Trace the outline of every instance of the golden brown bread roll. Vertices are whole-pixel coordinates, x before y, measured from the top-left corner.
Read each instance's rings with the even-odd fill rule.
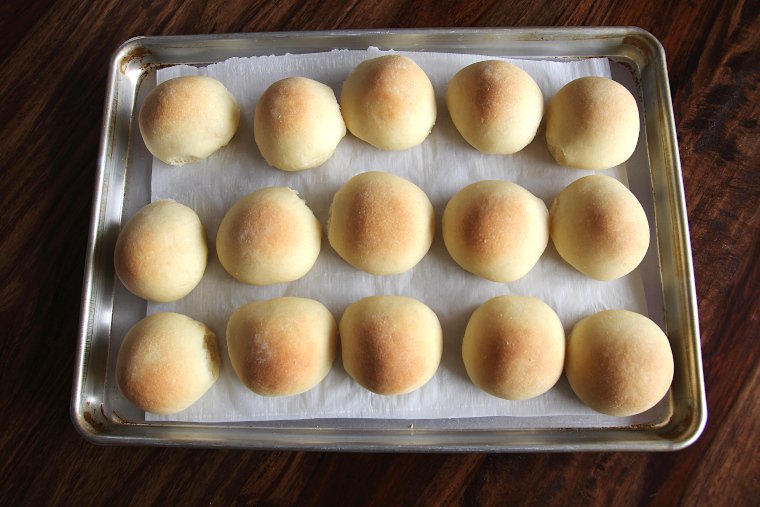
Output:
[[[529,144],[535,136],[543,115],[544,100],[542,92],[530,75],[515,65],[499,60],[487,60],[472,64],[458,71],[447,84],[446,103],[454,125],[468,143],[483,153],[504,154],[511,154],[521,150]]]
[[[354,267],[376,275],[387,275],[400,273],[409,270],[423,258],[430,248],[434,236],[435,220],[432,204],[420,188],[399,176],[382,172],[366,172],[353,177],[341,187],[335,195],[331,204],[327,227],[330,244],[341,257]]]
[[[644,412],[659,402],[667,392],[672,382],[674,370],[673,356],[667,337],[657,325],[645,316],[625,310],[606,310],[582,319],[573,328],[568,338],[565,371],[571,387],[581,400],[595,410],[611,416],[627,416]]]
[[[266,396],[288,396],[302,393],[316,386],[329,372],[336,354],[337,326],[334,317],[321,303],[311,299],[292,297],[283,297],[265,301],[255,301],[242,306],[235,311],[230,318],[227,327],[228,350],[232,365],[239,379],[253,392]]]
[[[159,414],[171,414],[185,409],[197,401],[218,379],[220,359],[215,335],[207,326],[184,315],[166,312],[151,315],[143,319],[128,331],[119,350],[115,372],[118,387],[126,398],[147,412]]]
[[[543,394],[554,386],[562,374],[565,351],[565,338],[563,326],[555,312],[538,298],[515,296],[500,296],[487,301],[473,313],[467,325],[462,344],[462,354],[467,373],[474,384],[492,395],[511,400],[524,400]]]
[[[343,84],[340,99],[340,105],[347,128],[356,137],[378,148],[389,150],[403,150],[418,145],[428,136],[435,122],[437,111],[434,89],[429,79],[422,69],[412,60],[404,56],[393,54],[363,61],[353,69]]]
[[[569,82],[552,99],[547,110],[546,135],[548,149],[558,164],[565,166],[582,169],[600,170],[616,166],[628,160],[635,150],[639,134],[639,114],[636,100],[624,86],[610,79],[599,77],[585,77]]]
[[[371,296],[360,300],[348,306],[340,320],[339,331],[341,338],[342,358],[344,367],[351,377],[365,388],[378,394],[391,395],[407,393],[417,389],[429,381],[437,370],[442,354],[442,329],[434,312],[416,299],[400,296]]]
[[[144,299],[157,302],[168,302],[182,298],[192,291],[200,281],[206,268],[208,251],[204,228],[197,214],[190,208],[171,200],[158,200],[143,207],[130,219],[119,233],[114,252],[114,264],[117,275],[128,290]]]
[[[255,141],[263,156],[270,165],[285,171],[298,171],[312,168],[322,165],[333,155],[339,142],[346,135],[346,127],[333,91],[328,85],[303,77],[290,77],[273,83],[262,95],[256,106],[254,117],[254,133]]]
[[[446,205],[442,220],[443,239],[448,252],[457,263],[466,270],[478,276],[497,282],[513,281],[527,274],[535,265],[548,244],[548,212],[544,203],[525,189],[513,183],[500,180],[485,180],[469,185],[455,194]]]
[[[569,185],[556,196],[550,211],[550,227],[551,237],[560,255],[577,270],[597,280],[613,280],[626,275],[638,266],[643,259],[649,246],[650,233],[646,214],[636,197],[621,183],[613,178],[602,175],[591,175],[579,179]]]
[[[263,285],[289,282],[304,276],[316,262],[321,246],[321,225],[304,201],[300,199],[296,191],[286,187],[270,187],[257,190],[236,202],[224,216],[218,230],[216,244],[219,260],[227,272],[239,281],[254,285]]]
[[[212,78],[203,76],[186,76],[168,80],[160,84],[149,93],[142,106],[139,115],[139,128],[146,146],[153,155],[167,164],[180,165],[204,159],[229,143],[237,129],[239,121],[239,108],[233,95],[218,81]]]

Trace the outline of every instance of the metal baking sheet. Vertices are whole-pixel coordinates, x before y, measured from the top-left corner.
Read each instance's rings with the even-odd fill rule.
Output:
[[[391,31],[315,32],[146,38],[131,39],[116,51],[112,59],[85,274],[77,366],[70,410],[75,425],[86,438],[98,443],[234,447],[356,450],[481,451],[553,450],[676,450],[689,444],[700,435],[706,419],[695,295],[686,214],[664,55],[661,46],[650,34],[635,28],[580,28],[572,29],[404,30]],[[657,252],[659,256],[665,327],[673,349],[676,367],[667,416],[642,426],[569,428],[562,417],[522,418],[519,425],[506,424],[499,418],[416,420],[331,419],[224,424],[148,422],[138,413],[113,412],[106,395],[107,359],[113,329],[128,327],[145,315],[145,303],[122,304],[124,289],[115,282],[111,255],[123,216],[140,205],[130,198],[140,186],[150,185],[150,155],[136,148],[134,121],[139,99],[157,68],[179,64],[203,65],[237,57],[274,54],[325,52],[336,48],[365,49],[370,46],[397,50],[479,54],[516,58],[557,59],[596,57],[608,57],[621,77],[633,82],[642,100],[646,149],[651,181],[650,199],[654,210]]]

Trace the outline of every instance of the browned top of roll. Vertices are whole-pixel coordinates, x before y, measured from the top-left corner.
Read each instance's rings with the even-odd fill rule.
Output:
[[[336,194],[331,205],[328,223],[328,236],[331,244],[338,254],[353,266],[368,272],[379,275],[400,273],[409,269],[419,262],[431,247],[435,225],[432,205],[422,190],[407,180],[388,173],[378,172],[369,172],[357,175],[344,185]]]

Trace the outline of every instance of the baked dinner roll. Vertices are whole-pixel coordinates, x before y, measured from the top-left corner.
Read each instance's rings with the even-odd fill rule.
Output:
[[[181,314],[165,312],[153,314],[143,319],[128,331],[119,349],[115,372],[117,384],[124,397],[145,411],[158,414],[170,414],[184,410],[203,396],[218,378],[220,361],[216,336],[206,325]]]
[[[546,138],[549,151],[559,165],[582,169],[600,170],[616,166],[626,161],[633,153],[637,144],[639,133],[639,114],[636,100],[624,86],[610,79],[599,77],[585,77],[573,81],[564,86],[552,99],[548,107],[546,125]]]
[[[119,233],[114,252],[115,272],[126,288],[136,295],[149,301],[164,302],[178,300],[192,291],[200,281],[206,268],[208,251],[204,228],[197,214],[190,208],[171,200],[158,200],[143,207],[131,218]]]
[[[331,204],[327,226],[329,242],[338,254],[352,266],[375,275],[388,275],[401,273],[410,269],[418,263],[429,250],[433,240],[435,225],[434,211],[430,200],[420,188],[399,176],[383,172],[366,172],[353,177],[337,191]]]
[[[356,137],[378,148],[389,150],[404,150],[420,144],[429,134],[435,122],[437,111],[433,86],[424,71],[412,60],[404,56],[393,54],[363,61],[355,67],[344,82],[340,98],[340,105],[347,128]]]
[[[291,77],[273,83],[264,93],[257,103],[254,116],[254,133],[255,141],[267,163],[279,169],[287,171],[298,171],[312,168],[322,165],[333,155],[337,146],[346,133],[346,127],[333,91],[328,85],[303,77]]]
[[[258,190],[238,200],[225,215],[220,224],[216,239],[217,254],[224,269],[237,280],[254,285],[264,285],[289,282],[304,276],[316,262],[321,247],[321,225],[313,213],[295,191],[286,187],[271,187]]]
[[[462,356],[467,373],[474,384],[491,395],[510,400],[524,400],[543,394],[557,382],[563,371],[565,348],[565,338],[563,326],[556,313],[542,301],[533,297],[511,296],[502,296],[491,299],[474,311],[467,325],[462,344]]]
[[[302,393],[312,388],[324,379],[330,370],[336,354],[337,326],[334,318],[327,308],[315,300],[295,297],[283,297],[266,301],[255,301],[239,307],[230,317],[227,327],[227,338],[228,350],[232,365],[241,382],[254,392],[264,396],[288,396]]]
[[[478,276],[497,282],[508,282],[521,278],[533,268],[548,244],[548,213],[545,203],[517,184],[500,180],[484,180],[467,186],[455,194],[447,204],[442,217],[443,240],[450,255],[464,269]]]
[[[437,317],[431,309],[416,299],[400,296],[370,296],[357,301],[346,308],[339,325],[343,365],[348,374],[360,385],[377,394],[392,395],[407,393],[417,389],[429,381],[437,371],[442,355],[442,329]]]
[[[614,416],[627,416],[644,412],[658,403],[668,391],[673,378],[674,367],[673,356],[667,337],[657,325],[645,316],[625,310],[606,310],[582,319],[573,328],[568,338],[565,371],[572,389],[584,403],[599,412]]]
[[[168,164],[180,165],[204,159],[229,143],[237,129],[239,121],[239,108],[233,95],[218,81],[212,78],[203,76],[186,76],[167,80],[152,90],[145,99],[139,114],[139,128],[146,146],[155,157]]]
[[[550,227],[551,237],[561,257],[579,271],[595,279],[604,281],[616,279],[626,275],[638,266],[643,259],[649,246],[650,233],[646,215],[639,201],[624,185],[615,179],[604,175],[591,175],[579,179],[569,185],[556,196],[550,211]]]
[[[515,65],[499,60],[489,60],[474,63],[458,71],[449,82],[446,93],[446,104],[454,125],[468,143],[481,152],[495,154],[511,154],[521,150],[529,144],[535,136],[543,115],[544,100],[542,92],[531,76]]]

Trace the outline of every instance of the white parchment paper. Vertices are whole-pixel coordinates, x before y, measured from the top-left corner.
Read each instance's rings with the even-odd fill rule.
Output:
[[[438,120],[430,136],[420,146],[401,152],[380,151],[348,134],[341,142],[334,157],[319,168],[298,173],[286,173],[267,166],[253,140],[252,118],[257,99],[273,81],[300,74],[330,85],[338,97],[343,80],[357,63],[383,53],[371,47],[368,51],[337,50],[327,53],[234,59],[205,67],[176,66],[158,71],[158,83],[180,75],[204,74],[220,80],[235,95],[241,108],[241,126],[229,145],[204,161],[176,168],[153,160],[151,200],[172,198],[195,209],[206,227],[210,252],[208,268],[199,286],[183,300],[167,304],[148,304],[148,313],[174,310],[206,323],[217,333],[223,362],[219,380],[203,398],[183,412],[169,416],[146,415],[146,419],[206,422],[228,422],[319,418],[376,418],[415,419],[499,416],[568,416],[567,425],[619,425],[658,419],[665,403],[636,418],[613,418],[598,415],[575,398],[564,377],[550,392],[531,400],[512,402],[489,396],[470,383],[461,360],[461,341],[466,323],[475,308],[493,296],[506,294],[529,295],[542,299],[558,313],[567,333],[578,319],[603,309],[623,308],[649,315],[640,268],[618,281],[598,282],[579,274],[560,258],[551,243],[535,268],[521,280],[506,284],[489,282],[463,271],[447,254],[440,235],[440,217],[449,197],[466,185],[482,179],[505,179],[523,186],[550,205],[555,195],[571,182],[591,172],[562,168],[553,162],[544,144],[543,125],[532,145],[512,156],[482,155],[467,144],[453,126],[443,101],[447,81],[463,66],[489,57],[456,54],[406,53],[421,66],[433,82],[438,102]],[[317,299],[328,307],[338,321],[346,306],[359,298],[377,294],[395,294],[416,297],[436,311],[444,330],[444,355],[438,372],[428,384],[410,394],[388,397],[373,394],[353,382],[343,369],[339,355],[328,377],[311,391],[294,397],[268,398],[253,394],[238,381],[227,356],[225,335],[226,321],[235,308],[250,301],[288,295]],[[256,288],[236,281],[224,272],[215,253],[215,235],[223,215],[239,198],[262,187],[286,185],[298,191],[324,226],[333,193],[354,174],[372,170],[389,171],[414,182],[428,194],[436,210],[437,228],[435,241],[428,255],[411,271],[396,276],[378,277],[358,271],[340,259],[323,236],[322,251],[313,269],[303,279],[287,284]],[[517,60],[511,61],[533,76],[548,101],[565,83],[584,75],[610,76],[610,67],[606,58],[565,62]],[[627,183],[625,165],[602,172]],[[629,171],[647,171],[647,167],[628,167]],[[656,263],[656,256],[649,255],[644,263]]]

